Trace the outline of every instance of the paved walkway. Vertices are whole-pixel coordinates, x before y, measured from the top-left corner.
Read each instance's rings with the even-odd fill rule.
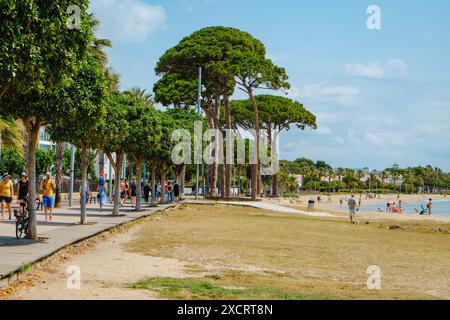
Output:
[[[328,213],[320,212],[308,212],[292,208],[287,207],[272,203],[262,201],[258,202],[246,201],[239,202],[233,201],[219,201],[197,200],[191,200],[187,203],[216,203],[230,205],[248,206],[276,212],[288,213],[297,214],[308,216],[325,217],[337,217]]]
[[[54,209],[53,221],[49,222],[45,222],[44,216],[43,212],[38,212],[38,235],[42,240],[38,241],[34,241],[23,239],[17,240],[15,236],[15,220],[7,221],[0,221],[0,279],[17,270],[23,265],[29,263],[37,261],[50,255],[61,248],[83,239],[90,237],[115,226],[149,215],[154,212],[163,210],[174,205],[158,205],[158,207],[148,208],[144,207],[145,211],[139,212],[134,212],[131,206],[121,209],[121,216],[112,216],[112,205],[107,205],[103,212],[99,212],[96,204],[88,205],[88,225],[79,225],[80,216],[80,212],[79,208],[60,209]]]

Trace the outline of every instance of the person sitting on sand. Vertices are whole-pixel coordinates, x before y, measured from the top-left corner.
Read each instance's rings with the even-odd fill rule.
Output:
[[[393,206],[392,209],[392,213],[402,213],[402,211],[399,207],[395,206]]]

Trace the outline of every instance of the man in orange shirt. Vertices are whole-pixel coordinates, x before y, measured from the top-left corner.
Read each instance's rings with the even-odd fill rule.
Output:
[[[56,188],[56,184],[54,180],[51,178],[51,175],[48,171],[42,183],[43,195],[43,199],[44,212],[46,221],[50,220],[51,222],[52,218],[52,211],[53,205],[54,189]]]

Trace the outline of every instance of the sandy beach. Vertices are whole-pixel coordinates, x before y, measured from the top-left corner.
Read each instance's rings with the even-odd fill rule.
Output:
[[[275,199],[265,199],[264,201],[280,204],[295,208],[306,209],[309,200],[315,200],[315,210],[318,211],[330,212],[339,215],[347,216],[347,206],[345,200],[349,198],[352,194],[335,194],[329,195],[325,194],[321,194],[321,202],[317,203],[318,194],[307,194],[299,195],[298,199],[289,199],[285,198]],[[435,215],[427,216],[429,215],[422,216],[410,213],[381,213],[374,211],[372,212],[361,212],[357,215],[362,218],[372,220],[372,219],[379,220],[387,219],[392,220],[434,221],[439,222],[450,223],[450,216]],[[382,210],[385,210],[387,202],[398,202],[397,194],[385,194],[368,199],[364,193],[361,198],[361,205],[379,205]],[[444,200],[450,200],[450,198],[443,195],[411,194],[400,194],[399,198],[404,204],[407,203],[427,202],[430,197],[433,201]],[[339,202],[341,198],[345,199],[341,209]],[[361,195],[355,194],[357,201]]]

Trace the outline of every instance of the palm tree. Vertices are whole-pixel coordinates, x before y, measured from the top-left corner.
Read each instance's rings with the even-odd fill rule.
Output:
[[[1,147],[7,147],[15,151],[22,156],[23,153],[23,142],[21,137],[20,128],[18,124],[15,121],[6,119],[0,119],[0,162],[1,160]]]
[[[124,92],[124,94],[127,94],[141,100],[147,104],[149,105],[153,105],[154,103],[152,96],[152,95],[146,92],[146,89],[142,89],[138,87],[134,87]]]
[[[338,178],[339,182],[339,188],[343,187],[342,186],[342,179],[345,173],[345,170],[341,167],[340,167],[336,169],[336,174]]]
[[[387,169],[385,170],[383,170],[380,175],[381,183],[382,193],[384,193],[384,185],[386,180],[389,176],[389,173]]]
[[[372,188],[372,183],[375,182],[375,188],[377,188],[378,184],[378,178],[376,174],[376,171],[372,171],[371,173],[370,171],[369,180],[369,190],[373,189]]]
[[[108,79],[108,88],[109,92],[114,93],[115,93],[119,92],[120,78],[120,74],[116,72],[111,68],[107,68],[105,72]]]
[[[105,69],[108,63],[108,57],[106,52],[106,48],[112,48],[112,42],[108,39],[102,39],[94,37],[90,47],[90,51],[91,55],[95,57]],[[92,14],[90,14],[90,23],[91,27],[94,32],[98,29],[100,25],[100,21]]]

